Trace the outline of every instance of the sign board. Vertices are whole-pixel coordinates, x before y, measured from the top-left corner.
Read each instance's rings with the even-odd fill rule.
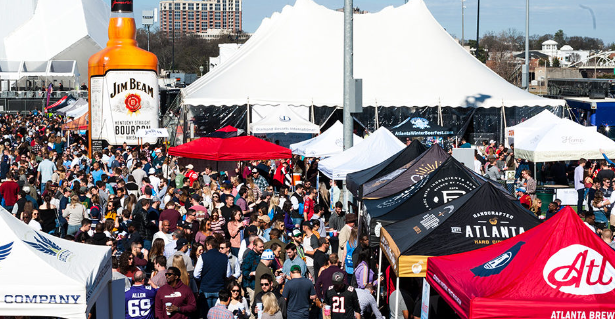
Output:
[[[453,148],[453,152],[452,156],[457,160],[462,163],[471,170],[474,170],[474,156],[475,150],[471,148]]]
[[[154,23],[154,10],[143,10],[142,13],[142,24],[145,26],[152,26]]]
[[[563,206],[567,205],[571,205],[575,206],[577,205],[578,195],[577,191],[573,188],[557,188],[556,191],[556,198],[560,199],[562,202]]]
[[[429,309],[430,288],[430,286],[426,279],[427,278],[423,278],[422,303],[421,301],[421,319],[428,319]]]

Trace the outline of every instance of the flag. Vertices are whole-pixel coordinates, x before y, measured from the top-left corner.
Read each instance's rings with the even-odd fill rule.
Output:
[[[49,106],[50,97],[52,92],[53,92],[53,87],[52,83],[50,83],[46,91],[47,93],[46,107]]]

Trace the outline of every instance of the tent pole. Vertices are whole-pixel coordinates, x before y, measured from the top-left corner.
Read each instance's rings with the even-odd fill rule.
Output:
[[[379,303],[381,291],[381,284],[380,275],[382,272],[382,247],[380,247],[379,252],[379,256],[378,273],[378,277],[377,294],[376,299],[377,297],[377,304],[379,307]]]
[[[311,110],[311,120],[313,121],[310,121],[314,124],[315,124],[315,120],[314,107],[313,101],[312,99]]]
[[[247,120],[247,126],[246,135],[250,135],[250,103],[248,98],[247,105],[247,112],[246,116]]]
[[[504,137],[502,138],[507,138],[504,135],[506,131],[507,126],[506,122],[506,118],[505,111],[504,103],[502,100],[501,114],[502,112],[503,126],[502,124],[503,130],[504,131],[500,133],[503,135],[500,135]],[[504,143],[503,140],[502,143]]]
[[[401,293],[399,289],[399,275],[397,275],[396,282],[396,289],[397,293],[396,297],[395,314],[397,317],[399,310],[399,298]]]
[[[376,131],[379,127],[379,122],[378,109],[378,105],[376,101],[375,112],[375,117]]]

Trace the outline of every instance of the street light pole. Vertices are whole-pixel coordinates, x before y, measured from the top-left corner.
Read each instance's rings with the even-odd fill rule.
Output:
[[[344,131],[343,140],[344,150],[351,148],[353,145],[353,123],[350,108],[352,87],[354,83],[353,76],[353,0],[345,0],[344,11],[344,76],[343,99],[343,111]]]
[[[522,74],[523,86],[525,87],[526,91],[529,91],[529,64],[530,60],[529,49],[529,0],[526,0],[526,23],[525,30],[526,28],[525,41],[525,63]]]
[[[172,38],[172,60],[171,71],[173,74],[175,67],[174,61],[175,45],[175,11],[175,0],[173,0],[172,6],[173,4],[172,13],[173,17],[172,22],[173,20],[172,29],[172,33],[173,31]]]
[[[478,54],[479,44],[479,30],[480,12],[480,0],[478,0],[477,13],[477,23],[476,40],[476,51]]]
[[[464,4],[465,0],[461,0],[461,4],[462,20],[462,35],[461,42],[462,48],[464,45],[464,11],[465,7]]]

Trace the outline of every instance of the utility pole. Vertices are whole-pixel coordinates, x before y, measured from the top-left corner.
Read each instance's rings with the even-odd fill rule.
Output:
[[[353,60],[353,0],[345,0],[344,11],[344,71],[343,102],[343,149],[345,150],[350,149],[353,145],[353,119],[351,115],[351,94],[354,95]],[[348,202],[350,199],[349,193],[346,187],[346,179],[343,180],[344,207],[349,211]]]
[[[353,145],[353,122],[351,114],[351,93],[353,92],[352,87],[354,85],[353,74],[353,0],[345,0],[344,13],[344,78],[343,101],[343,111],[344,131],[343,140],[344,150],[351,148]]]

